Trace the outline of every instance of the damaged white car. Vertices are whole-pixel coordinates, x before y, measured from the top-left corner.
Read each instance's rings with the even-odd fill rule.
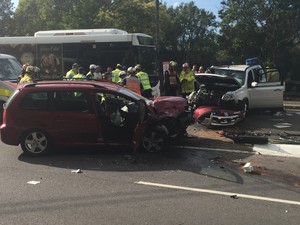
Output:
[[[283,79],[278,70],[263,69],[261,65],[232,65],[228,66],[212,66],[208,72],[204,73],[199,73],[195,75],[197,81],[199,85],[199,89],[191,94],[188,98],[188,103],[194,111],[194,118],[196,122],[206,125],[223,126],[234,125],[245,118],[246,112],[250,109],[269,109],[273,110],[283,109],[283,100],[284,84]]]

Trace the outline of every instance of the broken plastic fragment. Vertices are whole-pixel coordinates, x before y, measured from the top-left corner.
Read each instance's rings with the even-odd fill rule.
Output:
[[[253,167],[249,161],[248,163],[246,163],[243,167],[245,173],[249,173],[253,172]]]
[[[82,173],[82,170],[80,169],[76,169],[78,170],[73,170],[70,172],[75,173]]]
[[[34,185],[40,184],[40,181],[29,181],[26,183]]]

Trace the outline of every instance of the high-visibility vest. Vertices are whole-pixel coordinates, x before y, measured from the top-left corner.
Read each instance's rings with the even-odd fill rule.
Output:
[[[25,74],[21,79],[18,84],[21,84],[28,83],[32,82],[32,78],[27,74]]]
[[[112,82],[119,83],[121,79],[120,80],[119,73],[122,71],[119,69],[114,69],[116,70],[112,71]]]
[[[126,83],[125,87],[138,94],[141,95],[141,90],[140,85],[141,83],[138,77],[132,76],[128,76],[130,77],[126,77]]]
[[[83,79],[87,77],[83,74],[77,74],[72,77],[75,79]]]
[[[140,80],[142,84],[144,90],[147,90],[152,88],[150,84],[150,82],[148,74],[142,71],[141,71],[136,74],[137,76]]]
[[[72,69],[70,70],[66,73],[66,78],[70,79],[74,77],[76,74]]]

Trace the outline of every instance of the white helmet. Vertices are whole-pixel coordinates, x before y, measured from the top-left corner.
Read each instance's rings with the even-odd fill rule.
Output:
[[[96,65],[95,64],[91,64],[89,67],[90,71],[92,69],[96,69]]]

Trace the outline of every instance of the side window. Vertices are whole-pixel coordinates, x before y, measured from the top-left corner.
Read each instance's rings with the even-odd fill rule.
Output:
[[[280,73],[278,69],[274,68],[272,68],[266,67],[266,78],[267,82],[280,82]]]
[[[22,102],[21,103],[21,107],[22,109],[39,110],[48,110],[49,108],[49,94],[46,92],[32,92],[25,95]]]
[[[53,103],[54,101],[54,110],[58,111],[77,112],[89,112],[91,107],[89,106],[88,95],[86,92],[74,91],[56,91],[58,92],[54,92]]]

